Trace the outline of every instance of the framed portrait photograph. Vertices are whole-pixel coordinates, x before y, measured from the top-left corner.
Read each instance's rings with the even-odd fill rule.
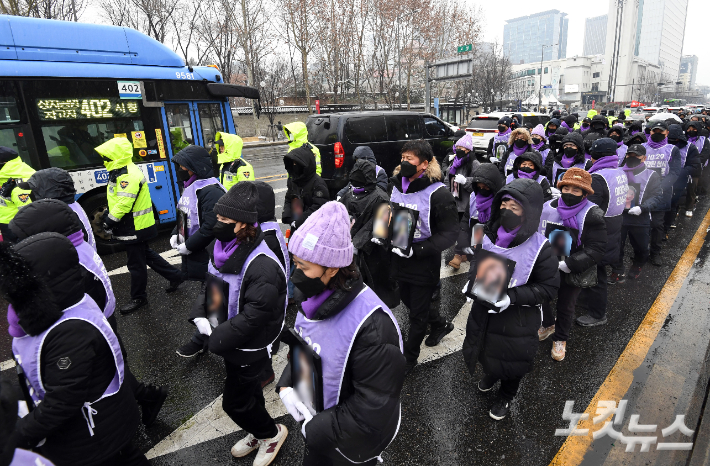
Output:
[[[552,247],[553,253],[561,260],[564,258],[569,257],[571,253],[572,241],[572,232],[567,228],[561,225],[552,223],[547,223],[546,228],[545,235]]]
[[[410,254],[415,232],[419,213],[418,211],[401,206],[394,205],[392,208],[392,218],[390,230],[390,235],[392,246],[398,248],[406,254]]]
[[[501,162],[507,150],[507,145],[503,143],[500,143],[496,148],[495,153],[495,157]]]
[[[228,320],[229,288],[229,284],[220,278],[207,272],[205,279],[205,315],[213,328]]]
[[[178,237],[178,244],[183,244],[186,240],[186,235],[188,230],[187,223],[187,214],[179,208],[177,210],[177,222],[176,222]]]
[[[476,260],[475,265],[469,273],[469,286],[466,291],[466,295],[472,298],[476,298],[491,304],[498,303],[508,288],[515,266],[515,262],[503,256],[484,249],[478,246],[475,252]]]
[[[481,244],[482,244],[484,233],[484,224],[479,223],[473,226],[472,230],[471,245],[472,248]]]
[[[373,223],[373,237],[383,240],[387,240],[389,237],[390,225],[392,217],[392,209],[390,203],[383,203],[375,210],[375,217]]]
[[[640,183],[629,183],[628,186],[629,188],[626,194],[626,199],[624,209],[625,212],[632,208],[640,205]]]
[[[323,383],[322,362],[320,357],[303,339],[295,329],[289,329],[288,334],[283,334],[284,338],[281,340],[289,345],[289,357],[291,372],[291,378],[294,390],[296,391],[299,398],[313,415],[323,411]]]

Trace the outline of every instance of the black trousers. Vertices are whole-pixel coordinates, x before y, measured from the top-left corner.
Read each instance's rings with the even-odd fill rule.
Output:
[[[459,212],[459,233],[456,245],[454,249],[455,254],[461,255],[465,255],[463,249],[470,246],[472,233],[471,229],[469,226],[469,219],[468,212]]]
[[[425,337],[427,329],[427,324],[431,325],[432,330],[441,327],[447,323],[440,315],[438,305],[432,305],[431,301],[436,285],[427,286],[417,285],[399,281],[401,300],[409,310],[409,320],[410,326],[406,342],[404,344],[404,355],[408,363],[416,363],[420,352],[420,346]]]
[[[114,456],[103,462],[101,466],[150,466],[150,463],[142,452],[138,448],[132,440]]]
[[[260,375],[264,368],[271,360],[265,358],[250,365],[241,367],[225,361],[226,376],[222,407],[226,414],[239,426],[245,431],[262,440],[274,437],[278,432],[275,422],[268,413],[265,406],[265,401],[260,383]]]
[[[170,264],[163,258],[149,247],[148,242],[137,242],[139,243],[126,244],[127,266],[131,276],[131,299],[143,299],[147,298],[146,288],[148,279],[147,266],[149,266],[156,272],[169,281],[177,281],[182,279],[182,272],[178,269]]]
[[[634,251],[633,264],[643,268],[649,257],[649,246],[650,226],[630,226],[624,225],[621,230],[620,245],[620,250],[618,262],[613,265],[612,271],[619,274],[624,274],[624,251],[627,235]]]
[[[606,315],[606,311],[608,299],[608,279],[605,265],[597,265],[597,276],[598,282],[596,286],[589,288],[582,289],[583,300],[587,305],[588,315],[597,319],[601,319]]]
[[[695,207],[697,199],[697,193],[700,177],[692,176],[692,182],[688,183],[686,191],[685,208],[686,211],[692,211]]]
[[[543,318],[542,327],[549,327],[554,324],[555,326],[555,332],[553,336],[553,341],[567,341],[573,323],[575,311],[575,305],[582,288],[572,286],[566,283],[563,273],[560,273],[560,287],[558,291],[556,319],[552,314],[551,306],[549,302],[543,303]]]
[[[507,401],[512,402],[517,394],[522,377],[518,378],[502,380],[500,385],[499,394],[503,399]],[[498,379],[493,376],[485,374],[484,378],[487,386],[488,385],[495,383]]]
[[[662,247],[662,241],[665,235],[664,222],[666,211],[658,211],[656,212],[651,212],[650,244],[650,256],[654,257],[660,255]]]
[[[320,452],[317,452],[312,449],[307,448],[304,453],[303,466],[351,466],[354,464],[342,456],[339,452],[332,450],[324,454]],[[375,466],[377,463],[377,459],[376,458],[362,463],[357,463],[358,465],[369,466]]]

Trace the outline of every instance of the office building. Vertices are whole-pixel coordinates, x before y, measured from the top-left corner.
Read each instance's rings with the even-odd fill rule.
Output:
[[[683,46],[688,0],[643,0],[639,4],[637,13],[638,17],[634,47],[634,55],[645,61],[661,66],[663,73],[668,75],[669,79],[674,80],[678,78]]]
[[[679,75],[679,80],[683,82],[684,89],[689,90],[695,88],[696,84],[696,80],[698,63],[698,57],[694,55],[684,55],[681,60]]]
[[[538,62],[541,60],[541,52],[544,60],[554,60],[566,58],[568,23],[567,14],[555,9],[509,20],[504,27],[503,51],[514,65]],[[543,53],[543,45],[552,47],[545,47]]]
[[[586,18],[585,23],[585,31],[583,49],[583,55],[586,56],[604,54],[606,43],[607,19],[607,15],[603,15],[591,18]]]

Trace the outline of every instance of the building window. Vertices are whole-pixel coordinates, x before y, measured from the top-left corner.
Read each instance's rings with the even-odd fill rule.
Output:
[[[593,83],[592,86],[592,91],[598,91],[599,89],[599,83]]]
[[[545,67],[544,70],[544,74],[548,74],[548,67]]]
[[[600,76],[600,72],[596,72],[594,73],[593,73],[592,77],[595,78],[599,78]]]
[[[543,69],[539,68],[537,73],[538,75],[542,74],[542,70]]]

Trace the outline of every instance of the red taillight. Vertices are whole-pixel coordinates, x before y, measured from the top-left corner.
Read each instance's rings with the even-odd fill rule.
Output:
[[[25,135],[21,132],[19,132],[18,135],[19,137],[23,137]]]
[[[335,157],[334,161],[335,165],[336,168],[340,168],[343,166],[344,162],[344,155],[345,155],[343,146],[342,146],[341,142],[336,142],[334,146],[334,153]]]

